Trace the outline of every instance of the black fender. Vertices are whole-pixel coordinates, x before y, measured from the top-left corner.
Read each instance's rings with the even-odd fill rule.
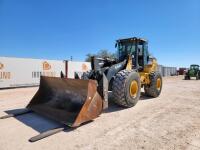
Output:
[[[120,71],[124,69],[125,69],[127,62],[127,60],[124,60],[124,61],[113,65],[109,68],[107,69],[105,74],[106,74],[107,79],[108,81],[109,89],[110,91],[112,86],[112,82],[113,80],[115,75]]]

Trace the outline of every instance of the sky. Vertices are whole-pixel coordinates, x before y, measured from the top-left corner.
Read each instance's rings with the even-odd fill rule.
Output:
[[[166,66],[187,67],[193,63],[200,64],[200,0],[0,0],[0,56],[15,57],[63,60],[68,60],[72,56],[74,61],[84,61],[87,53],[96,53],[102,49],[106,49],[111,52],[115,52],[115,41],[120,38],[136,37],[140,37],[148,39],[149,45],[149,51],[157,58],[158,63]]]

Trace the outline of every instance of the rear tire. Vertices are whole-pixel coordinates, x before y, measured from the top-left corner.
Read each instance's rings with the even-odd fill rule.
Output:
[[[199,80],[200,78],[200,71],[198,71],[196,75],[196,80]]]
[[[157,97],[160,95],[162,88],[162,77],[160,73],[158,72],[154,72],[149,75],[150,81],[150,85],[145,85],[144,88],[145,94],[148,96],[156,98]]]
[[[189,75],[188,78],[189,81],[191,79]]]
[[[185,73],[185,80],[190,80],[190,76],[189,71]]]
[[[134,71],[123,70],[117,73],[113,82],[112,89],[114,101],[117,104],[124,107],[133,107],[138,101],[140,97],[141,86],[140,81],[140,77],[138,73]]]

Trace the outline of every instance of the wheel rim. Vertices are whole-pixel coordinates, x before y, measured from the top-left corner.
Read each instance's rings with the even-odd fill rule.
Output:
[[[156,84],[157,90],[160,90],[161,88],[161,80],[162,79],[158,78]]]
[[[134,98],[137,96],[138,90],[138,83],[134,80],[133,80],[130,85],[130,93],[131,97],[135,97]]]

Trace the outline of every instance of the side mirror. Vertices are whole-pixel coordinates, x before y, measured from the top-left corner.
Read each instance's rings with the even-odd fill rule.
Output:
[[[115,45],[115,49],[117,46],[117,42]]]

